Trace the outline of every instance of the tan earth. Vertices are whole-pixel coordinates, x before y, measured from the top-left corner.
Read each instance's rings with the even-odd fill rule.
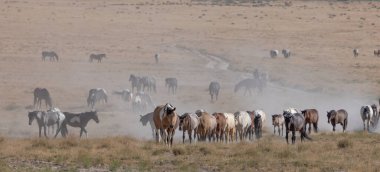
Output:
[[[2,0],[0,4],[0,113],[2,117],[0,124],[0,134],[7,137],[29,138],[38,136],[37,124],[28,125],[27,112],[32,110],[33,88],[44,87],[50,91],[54,105],[63,111],[76,112],[89,111],[86,100],[89,89],[98,87],[106,89],[110,95],[109,104],[96,104],[100,120],[99,125],[92,121],[88,124],[89,137],[124,136],[132,136],[141,139],[151,139],[150,126],[143,127],[139,121],[139,115],[132,112],[130,106],[111,92],[132,87],[128,80],[131,73],[141,76],[154,76],[157,81],[158,92],[151,94],[156,105],[169,102],[176,106],[178,113],[193,112],[198,109],[204,109],[210,112],[234,112],[240,110],[263,109],[269,115],[282,112],[283,108],[294,107],[301,109],[316,108],[320,111],[320,130],[331,131],[331,126],[327,124],[326,110],[345,108],[349,114],[348,131],[361,130],[362,124],[359,115],[361,105],[378,103],[380,87],[380,58],[373,55],[373,49],[380,49],[380,3],[363,1],[357,2],[294,1],[292,6],[286,8],[283,1],[272,2],[264,6],[255,6],[251,4],[231,5],[212,5],[208,3],[165,1],[121,0],[9,1]],[[243,96],[243,92],[234,93],[233,88],[238,81],[252,76],[252,72],[255,68],[268,73],[270,80],[263,93],[256,92],[251,96]],[[220,99],[212,104],[207,90],[210,82],[215,80],[221,83]],[[164,81],[165,77],[177,77],[179,84],[178,94],[169,96]],[[273,60],[269,56],[269,49],[290,49],[293,54],[288,60],[281,55]],[[59,62],[42,62],[41,51],[55,51],[59,56]],[[101,63],[89,63],[90,53],[107,53],[107,58]],[[360,54],[358,58],[353,57],[352,48],[359,48]],[[68,128],[74,136],[79,136],[79,129]],[[155,64],[154,57],[155,52],[160,54],[159,64]],[[265,127],[272,128],[269,119]]]

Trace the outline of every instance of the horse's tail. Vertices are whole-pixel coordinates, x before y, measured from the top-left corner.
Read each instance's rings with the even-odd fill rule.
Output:
[[[302,134],[304,138],[305,138],[309,140],[312,141],[312,138],[309,137],[306,132],[306,130],[303,131]],[[305,128],[306,129],[306,128]]]

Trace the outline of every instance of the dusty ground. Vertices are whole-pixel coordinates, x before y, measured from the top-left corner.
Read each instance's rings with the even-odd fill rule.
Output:
[[[331,126],[327,125],[325,112],[332,109],[345,108],[350,113],[348,131],[360,130],[362,126],[359,116],[360,105],[377,103],[380,81],[379,69],[380,59],[373,55],[373,50],[380,48],[379,22],[380,18],[380,3],[363,1],[350,3],[313,1],[307,2],[295,1],[291,7],[285,7],[282,2],[272,2],[270,6],[253,7],[249,5],[239,6],[231,6],[190,3],[167,4],[160,1],[122,1],[118,0],[106,1],[99,0],[87,1],[32,1],[0,1],[0,79],[0,113],[2,117],[0,124],[0,134],[7,137],[26,138],[37,137],[37,125],[27,126],[27,114],[32,104],[33,96],[32,92],[35,87],[45,87],[50,91],[55,105],[63,111],[79,112],[91,110],[87,107],[86,100],[89,89],[99,87],[104,88],[110,92],[132,87],[128,81],[130,74],[154,76],[158,82],[158,93],[151,94],[156,104],[173,103],[181,113],[202,108],[212,112],[234,112],[238,110],[251,110],[261,108],[269,115],[281,112],[285,107],[308,108],[317,108],[321,114],[320,127],[322,131],[331,131]],[[132,113],[130,107],[117,96],[110,94],[110,102],[106,105],[97,105],[101,123],[90,122],[88,127],[89,137],[130,136],[140,139],[149,139],[151,135],[149,127],[142,127],[137,114]],[[233,94],[233,86],[243,78],[251,77],[251,72],[256,68],[267,72],[270,77],[270,83],[263,93],[244,98],[243,93]],[[216,103],[212,103],[207,92],[208,84],[214,80],[219,81],[222,86],[220,98]],[[289,48],[294,53],[290,59],[279,58],[269,59],[269,49]],[[179,81],[178,95],[168,95],[164,83],[165,77],[176,77]],[[61,58],[59,62],[42,62],[40,53],[45,50],[55,50]],[[107,57],[101,64],[88,62],[90,53],[106,53]],[[352,48],[360,48],[359,58],[353,58]],[[159,64],[155,64],[153,54],[160,53],[161,58]],[[78,130],[72,129],[74,136],[78,136]],[[267,129],[271,127],[268,120]]]

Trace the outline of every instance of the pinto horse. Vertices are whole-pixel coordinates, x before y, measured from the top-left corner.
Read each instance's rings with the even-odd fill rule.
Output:
[[[164,104],[166,105],[161,105],[156,107],[153,113],[153,118],[156,129],[156,140],[157,144],[160,140],[159,139],[159,135],[158,130],[160,130],[161,137],[165,144],[166,144],[170,147],[171,147],[173,143],[173,139],[175,132],[175,131],[179,124],[179,121],[177,113],[175,112],[176,108],[172,105],[168,103]]]

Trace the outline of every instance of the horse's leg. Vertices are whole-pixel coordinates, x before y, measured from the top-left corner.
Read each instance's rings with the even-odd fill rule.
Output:
[[[288,139],[288,135],[289,131],[290,130],[286,129],[286,136],[285,136],[287,144],[289,144]]]
[[[188,130],[188,134],[189,138],[191,144],[192,142],[192,129],[190,129]]]
[[[311,127],[312,123],[310,121],[309,125],[309,129],[308,127],[309,134],[311,134]]]
[[[39,137],[41,137],[41,134],[42,126],[39,126]]]
[[[183,140],[183,144],[185,140],[185,130],[183,130],[183,138],[182,136]],[[189,135],[189,137],[190,137],[190,136]]]
[[[283,136],[283,132],[284,124],[282,124],[281,127],[281,136]]]
[[[318,133],[318,123],[316,122],[314,123],[313,124],[315,134],[316,133]]]
[[[295,142],[296,137],[295,134],[295,130],[292,130],[292,144],[296,143]]]
[[[159,131],[158,133],[159,129],[156,129],[155,132],[156,143],[159,143]]]
[[[48,137],[46,131],[46,125],[43,126],[44,130],[44,135],[47,139]]]
[[[333,132],[335,132],[335,124],[331,124],[333,125]]]

